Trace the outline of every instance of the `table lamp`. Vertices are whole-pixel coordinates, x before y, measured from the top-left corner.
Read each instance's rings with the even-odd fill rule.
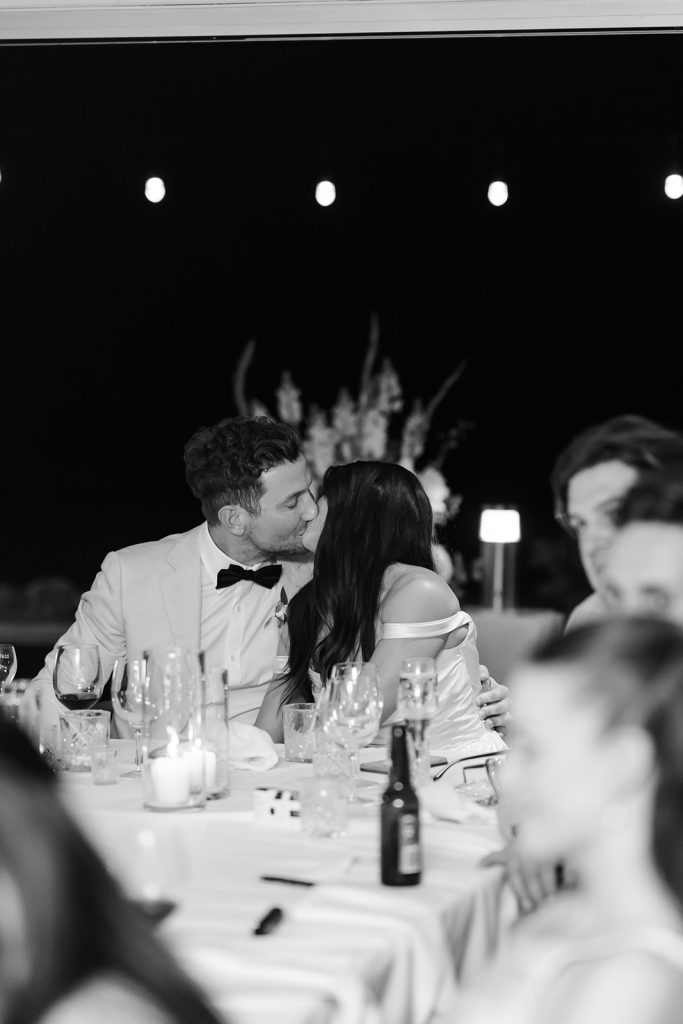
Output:
[[[515,606],[515,572],[516,544],[520,541],[521,533],[519,512],[515,507],[489,506],[482,509],[479,531],[479,538],[482,543],[483,573],[482,582],[482,604],[499,611]]]

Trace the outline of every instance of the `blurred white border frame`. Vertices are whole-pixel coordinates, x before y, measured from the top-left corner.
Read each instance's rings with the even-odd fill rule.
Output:
[[[679,0],[547,0],[351,0],[241,0],[237,2],[193,0],[0,0],[0,41],[101,40],[187,39],[197,37],[336,37],[346,35],[507,34],[634,31],[683,31],[683,2]]]

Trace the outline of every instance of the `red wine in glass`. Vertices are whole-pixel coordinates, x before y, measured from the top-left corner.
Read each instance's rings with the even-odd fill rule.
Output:
[[[69,711],[79,711],[91,709],[97,702],[99,698],[97,693],[76,692],[72,693],[56,694],[58,700],[62,706]]]

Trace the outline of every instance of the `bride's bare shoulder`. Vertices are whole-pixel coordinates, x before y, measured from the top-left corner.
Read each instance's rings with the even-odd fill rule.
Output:
[[[423,567],[396,563],[387,569],[384,576],[381,601],[381,617],[384,622],[399,621],[426,621],[444,618],[459,611],[459,603],[455,594],[446,581],[437,573]]]

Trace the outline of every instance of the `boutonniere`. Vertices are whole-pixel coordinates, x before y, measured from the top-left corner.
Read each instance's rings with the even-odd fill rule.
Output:
[[[288,599],[284,587],[280,590],[280,597],[278,602],[276,605],[274,613],[280,628],[284,626],[287,616],[287,611]]]

